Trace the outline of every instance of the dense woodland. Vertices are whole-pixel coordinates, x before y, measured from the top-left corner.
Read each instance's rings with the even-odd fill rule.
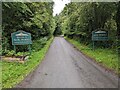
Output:
[[[2,5],[2,31],[3,29],[2,36],[2,46],[3,54],[5,54],[9,52],[9,50],[13,50],[13,47],[11,43],[11,33],[12,33],[19,30],[23,30],[32,34],[32,38],[33,42],[32,48],[35,50],[40,50],[45,44],[48,39],[53,35],[58,35],[63,34],[68,37],[79,41],[87,45],[92,45],[91,34],[92,31],[97,30],[105,30],[109,32],[109,40],[107,43],[107,47],[114,48],[118,45],[118,39],[120,35],[120,1],[119,3],[111,2],[95,2],[82,2],[78,3],[72,2],[68,4],[64,7],[64,9],[60,14],[53,17],[53,7],[54,3],[52,2],[39,2],[33,3],[9,2],[3,2]],[[23,51],[27,46],[21,47],[16,49],[19,51]],[[105,44],[106,42],[100,43],[102,42],[96,42],[101,46],[100,44]]]
[[[92,33],[91,32],[95,30],[105,30],[109,32],[109,41],[107,43],[108,44],[107,47],[110,47],[115,48],[116,45],[117,47],[117,39],[119,35],[120,37],[120,3],[110,2],[82,2],[78,3],[72,2],[73,3],[69,3],[60,14],[61,15],[57,15],[56,18],[58,20],[57,24],[58,22],[60,25],[60,27],[64,34],[68,37],[79,41],[82,42],[87,45],[91,45],[92,43],[91,37]],[[96,42],[99,44],[97,45],[103,44],[100,42]],[[106,42],[103,42],[104,45]]]
[[[3,21],[2,26],[3,31],[2,36],[2,46],[3,54],[5,54],[9,52],[8,50],[12,50],[13,48],[12,44],[11,43],[11,33],[12,33],[19,30],[23,30],[27,32],[31,33],[33,42],[32,48],[36,50],[37,50],[41,49],[49,38],[51,37],[55,27],[55,22],[53,16],[53,4],[55,3],[51,2],[52,3],[46,2],[25,3],[17,2],[3,2],[2,5],[2,23]],[[22,51],[28,46],[21,47],[17,48],[17,51]]]
[[[54,3],[52,2],[28,2],[24,3],[20,2],[3,2],[2,5],[2,53],[6,58],[6,56],[13,57],[13,55],[18,56],[24,55],[28,49],[28,45],[21,46],[17,46],[17,53],[14,52],[11,39],[11,33],[21,30],[31,33],[32,37],[33,44],[32,45],[32,53],[26,61],[22,61],[22,64],[17,62],[21,61],[21,59],[14,62],[12,60],[12,62],[8,60],[4,60],[3,56],[2,64],[2,87],[4,88],[8,88],[15,87],[17,83],[21,82],[26,75],[28,75],[31,71],[35,70],[37,66],[41,63],[53,40],[53,35],[58,36],[64,34],[65,37],[67,37],[66,39],[82,52],[94,59],[99,63],[107,68],[106,71],[109,67],[111,72],[113,69],[116,73],[120,73],[120,67],[118,67],[118,56],[116,51],[116,47],[120,49],[120,1],[119,3],[111,2],[77,2],[72,2],[66,5],[63,10],[59,15],[53,16],[53,7]],[[105,42],[95,42],[98,46],[96,50],[91,49],[92,45],[92,41],[91,37],[94,30],[105,30],[109,32],[109,41]],[[107,44],[107,46],[103,46]]]

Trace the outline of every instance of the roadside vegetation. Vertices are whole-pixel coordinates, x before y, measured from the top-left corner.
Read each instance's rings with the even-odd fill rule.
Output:
[[[118,66],[118,55],[120,44],[120,6],[120,2],[79,2],[81,3],[75,2],[71,2],[65,6],[63,11],[58,15],[56,15],[57,23],[59,23],[60,29],[67,38],[68,42],[69,41],[76,46],[76,47],[89,56],[93,58],[99,63],[100,63],[110,69],[112,69],[116,72],[118,72],[118,69],[120,69]],[[92,38],[92,31],[98,31],[101,30],[108,31],[109,35],[109,41],[96,41],[95,44],[95,51],[91,50],[92,48],[93,43]]]
[[[53,2],[31,2],[33,3],[25,2],[27,3],[19,2],[3,2],[2,5],[2,61],[0,64],[2,64],[2,88],[9,88],[13,87],[22,80],[23,80],[26,75],[27,75],[36,68],[39,63],[40,65],[40,63],[44,57],[53,39],[53,35],[52,37],[56,24],[53,15]],[[31,33],[32,41],[32,46],[31,44],[32,49],[32,52],[30,56],[30,53],[28,51],[28,45],[17,45],[16,48],[16,54],[15,52],[12,45],[11,37],[11,33],[18,31],[18,30],[22,30],[26,32]],[[25,60],[22,60],[21,57],[24,57],[22,56],[28,56],[30,57]],[[18,56],[19,58],[20,56],[20,60],[17,60],[13,61],[13,59],[17,59]],[[8,58],[7,59],[7,60],[4,59]]]
[[[116,73],[118,68],[119,69],[117,65],[117,48],[119,52],[120,44],[119,42],[120,38],[120,2],[109,2],[105,2],[101,3],[95,2],[84,2],[78,3],[72,2],[65,6],[64,10],[58,15],[57,14],[54,18],[53,15],[53,7],[54,3],[52,2],[34,2],[30,3],[16,2],[3,2],[2,5],[2,56],[5,57],[16,57],[24,55],[29,55],[29,59],[27,61],[22,64],[18,62],[8,62],[4,60],[2,60],[2,72],[2,82],[3,88],[10,88],[12,87],[21,81],[27,75],[36,68],[37,65],[41,62],[45,55],[51,43],[53,38],[52,35],[57,36],[63,34],[67,37],[67,39],[82,51],[89,56],[93,58],[98,62],[101,63],[107,67],[111,69],[114,69]],[[11,33],[18,31],[18,30],[22,30],[31,33],[32,37],[32,53],[30,56],[27,48],[28,46],[27,45],[23,46],[17,46],[16,51],[17,51],[16,55],[13,49],[11,38]],[[109,32],[109,40],[106,47],[103,42],[96,42],[97,47],[95,51],[91,50],[92,45],[91,36],[92,31],[97,30],[101,30],[101,29]]]
[[[108,42],[109,46],[107,47],[116,48],[117,43],[117,39],[119,32],[119,13],[118,11],[120,3],[110,2],[82,2],[80,3],[76,2],[72,2],[68,4],[60,14],[56,16],[57,21],[59,24],[60,28],[66,37],[76,40],[78,40],[83,43],[87,45],[92,43],[91,36],[92,38],[92,31],[103,30],[108,31],[109,33],[109,40]],[[101,46],[101,42],[96,42],[100,45],[98,46]]]
[[[0,60],[0,89],[2,89],[2,64]],[[1,60],[1,56],[0,58]]]
[[[43,47],[47,40],[47,39],[51,38],[52,35],[55,28],[55,22],[54,18],[52,14],[53,14],[53,4],[55,3],[45,2],[35,2],[29,3],[16,2],[18,3],[12,2],[3,2],[2,5],[2,55],[12,54],[13,52],[13,48],[11,38],[11,33],[15,32],[19,30],[22,30],[31,33],[32,41],[33,41],[32,48],[32,49],[37,50],[38,48],[38,50]],[[17,46],[17,52],[29,51],[27,49],[27,46]],[[37,44],[40,43],[39,45],[40,46],[36,48]]]
[[[25,76],[26,76],[36,68],[40,63],[43,59],[45,55],[48,50],[51,43],[53,39],[52,37],[51,39],[49,39],[44,47],[40,50],[36,52],[37,51],[32,52],[32,54],[29,58],[28,61],[27,61],[23,64],[16,62],[10,62],[2,61],[2,87],[5,88],[11,88],[15,86],[17,84],[22,80],[23,80]]]
[[[99,64],[103,66],[107,69],[111,71],[112,71],[117,74],[120,73],[120,71],[118,71],[118,51],[116,49],[102,48],[97,48],[94,50],[93,51],[92,47],[88,46],[83,44],[78,41],[76,41],[72,39],[66,38],[66,40],[67,40],[75,46],[78,50],[82,51],[82,53],[83,53],[94,60]]]

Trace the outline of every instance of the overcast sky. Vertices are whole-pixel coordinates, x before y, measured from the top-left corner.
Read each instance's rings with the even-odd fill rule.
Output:
[[[63,9],[65,6],[65,4],[67,4],[71,1],[69,0],[53,0],[54,2],[54,6],[53,13],[54,17],[55,15],[60,13]]]

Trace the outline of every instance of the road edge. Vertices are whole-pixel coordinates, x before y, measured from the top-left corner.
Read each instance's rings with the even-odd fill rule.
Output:
[[[78,51],[87,58],[88,58],[93,62],[98,65],[105,70],[111,73],[117,75],[115,76],[120,77],[113,69],[111,69],[104,65],[96,61],[95,58],[93,58],[85,53],[81,51],[81,50],[68,40],[65,38],[64,39],[71,45]]]

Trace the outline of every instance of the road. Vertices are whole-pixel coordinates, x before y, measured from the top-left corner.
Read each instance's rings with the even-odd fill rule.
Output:
[[[63,38],[61,37],[55,37],[43,61],[42,62],[35,71],[26,77],[21,83],[16,86],[18,88],[117,88],[118,86],[118,79],[115,75],[101,67],[85,56],[79,51],[75,48]]]

